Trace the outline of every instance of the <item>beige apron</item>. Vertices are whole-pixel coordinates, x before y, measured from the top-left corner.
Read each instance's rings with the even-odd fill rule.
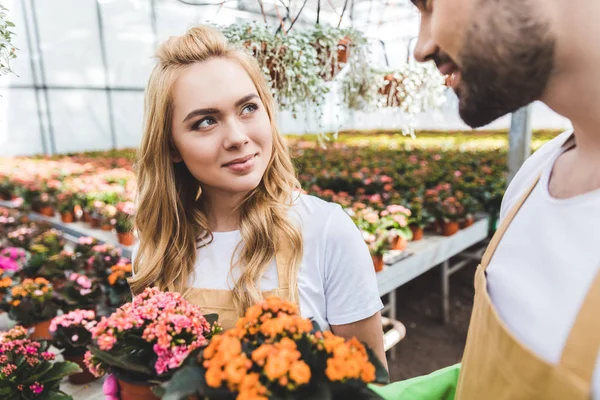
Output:
[[[215,313],[219,315],[219,322],[225,330],[233,328],[240,317],[235,307],[233,299],[232,291],[228,290],[212,289],[190,288],[185,292],[184,297],[190,302],[200,307],[204,314],[210,314]],[[268,291],[261,292],[263,299],[272,296],[276,296],[288,301],[292,298],[291,294],[292,292],[288,286],[289,270],[291,251],[290,247],[283,245],[276,255],[276,265],[278,277],[278,288]],[[295,293],[295,303],[298,304],[299,300],[299,294],[297,285],[292,289]]]
[[[600,344],[600,271],[596,276],[573,326],[558,364],[554,365],[542,360],[518,342],[505,325],[496,312],[487,291],[486,269],[501,239],[515,216],[538,182],[539,176],[504,220],[489,245],[475,276],[475,299],[457,391],[456,399],[461,400],[503,399],[508,400],[540,399],[549,400],[589,400],[591,396],[591,384],[596,360]]]

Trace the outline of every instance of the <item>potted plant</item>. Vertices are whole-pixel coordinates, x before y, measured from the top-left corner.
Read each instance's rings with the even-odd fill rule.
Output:
[[[476,199],[472,196],[466,193],[461,191],[457,191],[456,194],[457,199],[461,205],[463,210],[460,221],[460,228],[464,229],[473,225],[474,221],[474,215],[478,208],[478,203]]]
[[[329,331],[321,332],[315,322],[300,316],[297,305],[272,297],[248,309],[244,317],[240,319],[234,328],[214,337],[207,347],[188,359],[185,366],[175,373],[171,381],[166,384],[163,399],[167,400],[193,397],[216,399],[259,399],[345,399],[350,398],[379,399],[366,385],[374,382],[386,384],[389,380],[387,372],[373,352],[355,338],[349,340],[336,336]]]
[[[310,32],[305,30],[293,31],[286,34],[275,34],[265,25],[257,23],[250,23],[246,24],[234,24],[220,29],[230,42],[239,44],[252,52],[264,72],[273,94],[277,103],[282,110],[290,110],[295,115],[300,108],[308,108],[312,106],[318,110],[324,103],[326,94],[329,90],[322,77],[316,50],[313,44],[313,38]]]
[[[58,293],[58,300],[63,310],[68,311],[78,309],[87,309],[95,311],[102,295],[102,291],[101,287],[96,281],[78,273],[73,272],[69,276],[63,288]]]
[[[67,223],[72,223],[74,220],[74,211],[76,204],[76,198],[72,193],[68,192],[62,192],[57,195],[57,205],[59,213],[60,213],[62,222]]]
[[[10,307],[9,298],[10,289],[15,284],[12,278],[2,271],[0,271],[0,314],[8,311]]]
[[[31,227],[26,226],[22,226],[8,232],[7,237],[8,241],[12,246],[27,249],[34,237],[38,232],[37,230]]]
[[[47,192],[43,192],[38,195],[40,196],[35,197],[33,201],[34,209],[38,211],[42,215],[49,217],[53,217],[55,214],[55,208],[56,200]]]
[[[411,211],[411,216],[409,220],[409,226],[413,234],[413,241],[423,240],[422,239],[424,235],[424,228],[432,223],[435,219],[428,211],[423,205],[423,199],[420,197],[414,197],[410,203],[409,207]]]
[[[111,267],[111,272],[107,279],[108,284],[107,293],[107,301],[109,306],[114,307],[119,307],[128,301],[130,301],[131,295],[131,290],[127,281],[127,278],[131,276],[132,272],[132,266],[129,260],[122,259],[119,263]]]
[[[0,379],[1,394],[3,399],[40,399],[44,400],[57,399],[67,400],[71,397],[61,392],[59,387],[63,378],[82,371],[76,364],[68,361],[59,362],[55,360],[56,355],[48,350],[49,346],[47,341],[34,341],[26,337],[27,331],[20,325],[7,332],[0,332]]]
[[[77,309],[63,315],[55,317],[52,321],[49,329],[53,338],[53,345],[62,351],[62,355],[66,361],[70,361],[76,364],[81,368],[82,372],[74,374],[69,376],[69,381],[74,384],[86,384],[96,379],[96,377],[90,373],[84,363],[84,356],[87,350],[87,346],[91,344],[92,340],[91,330],[97,324],[96,315],[93,310],[81,310]]]
[[[33,277],[37,276],[42,266],[46,264],[50,256],[50,252],[48,248],[42,244],[34,244],[29,247],[30,257],[26,265],[22,270],[23,276]]]
[[[87,258],[93,255],[93,248],[100,243],[98,240],[92,237],[88,236],[83,236],[78,238],[78,241],[75,247],[74,252],[79,254],[83,257]]]
[[[12,275],[16,274],[21,271],[28,262],[30,255],[27,251],[22,248],[14,247],[6,247],[0,251],[0,270],[5,273]]]
[[[442,202],[441,207],[441,212],[443,220],[442,232],[444,236],[451,236],[458,232],[459,228],[459,223],[463,210],[462,206],[456,197],[453,196],[445,198]]]
[[[92,248],[93,254],[87,259],[87,271],[100,279],[105,279],[110,273],[110,268],[115,265],[118,264],[121,259],[121,249],[108,244],[103,244],[101,245],[97,245]]]
[[[115,222],[115,218],[117,213],[117,209],[114,205],[110,204],[106,204],[101,210],[101,214],[100,229],[104,231],[112,231]]]
[[[172,292],[161,292],[156,288],[147,288],[144,292],[134,297],[132,301],[119,308],[109,317],[103,317],[92,330],[93,344],[89,346],[90,350],[86,355],[85,362],[91,372],[97,377],[101,376],[107,371],[117,376],[121,390],[121,400],[132,399],[131,393],[145,393],[145,398],[154,398],[150,386],[166,381],[192,351],[198,348],[206,346],[213,333],[218,332],[218,325],[211,325],[197,306],[190,304],[180,294]]]
[[[390,231],[384,228],[378,228],[372,234],[363,230],[363,237],[368,247],[373,260],[375,271],[379,272],[383,270],[384,263],[383,258],[384,253],[391,250],[391,246],[393,235]]]
[[[388,205],[386,209],[380,212],[380,214],[382,221],[382,226],[386,228],[392,235],[392,239],[391,250],[405,250],[409,240],[412,240],[413,236],[411,229],[409,227],[409,219],[411,216],[411,211],[405,207],[400,205]]]
[[[53,300],[53,287],[46,279],[39,277],[34,279],[24,279],[21,284],[13,287],[11,291],[11,300],[9,312],[10,318],[29,328],[33,328],[33,332],[30,337],[33,339],[50,339],[50,337],[48,329],[52,318],[56,316],[57,312],[57,308]]]
[[[133,220],[135,213],[135,205],[131,202],[121,202],[116,207],[117,211],[114,218],[115,222],[115,227],[117,232],[119,243],[126,246],[134,245],[135,239],[133,232]]]
[[[48,250],[50,255],[59,254],[63,250],[66,243],[62,232],[56,229],[52,228],[53,229],[46,230],[33,239],[32,244],[39,244],[45,246]]]

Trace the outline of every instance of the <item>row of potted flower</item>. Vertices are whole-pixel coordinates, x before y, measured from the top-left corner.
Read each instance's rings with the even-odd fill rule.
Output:
[[[121,257],[121,250],[112,246],[99,244],[97,240],[90,237],[82,237],[73,248],[68,248],[61,232],[57,231],[46,224],[26,221],[26,216],[18,211],[0,208],[0,306],[17,323],[33,328],[33,337],[48,337],[48,328],[51,320],[60,311],[69,311],[75,309],[87,309],[96,310],[99,304],[114,308],[123,304],[128,298],[130,292],[126,279],[132,270],[129,260]]]

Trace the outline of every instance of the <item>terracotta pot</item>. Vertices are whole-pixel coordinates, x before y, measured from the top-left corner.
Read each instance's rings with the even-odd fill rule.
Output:
[[[383,269],[384,264],[383,259],[383,255],[372,255],[372,259],[374,264],[375,271],[378,272],[382,271]]]
[[[83,372],[71,375],[68,376],[68,380],[73,384],[77,385],[81,385],[89,383],[97,379],[88,369],[84,363],[84,354],[78,355],[68,355],[64,354],[64,360],[76,363],[83,371]]]
[[[102,224],[104,225],[100,225],[102,226],[100,227],[102,231],[112,231],[113,228],[112,225],[108,224]]]
[[[452,222],[444,222],[442,226],[442,232],[443,236],[451,236],[458,232],[459,230],[459,223],[455,221],[450,221]]]
[[[91,217],[90,222],[90,226],[93,228],[98,228],[100,225],[100,219],[95,217]]]
[[[400,251],[406,249],[408,243],[407,239],[401,236],[397,236],[393,239],[392,244],[392,250]]]
[[[344,37],[339,41],[338,46],[337,54],[338,62],[341,63],[347,63],[349,54],[349,48],[351,43],[349,38],[348,37]]]
[[[120,389],[120,400],[159,400],[159,398],[153,394],[149,386],[145,386],[132,384],[119,379],[118,381]]]
[[[52,319],[51,319],[37,323],[32,326],[34,329],[29,338],[32,340],[40,339],[43,340],[48,340],[53,339],[49,331],[50,324]]]
[[[117,234],[118,238],[120,244],[127,246],[132,246],[135,242],[135,237],[133,233],[134,232],[128,232],[122,233],[118,232]]]
[[[92,219],[91,215],[87,211],[83,211],[82,218],[83,221],[87,223],[91,223]]]
[[[474,221],[474,220],[473,216],[468,216],[462,221],[461,222],[461,229],[464,229],[469,227],[473,225]]]
[[[419,241],[423,239],[424,233],[423,228],[416,225],[411,225],[410,228],[413,234],[413,238],[412,241]]]
[[[39,213],[45,216],[49,217],[53,217],[55,214],[55,212],[52,206],[45,206],[40,208]]]
[[[384,78],[387,82],[385,85],[380,88],[379,89],[379,93],[382,95],[386,96],[390,95],[390,94],[392,90],[392,86],[396,84],[395,81],[396,80],[393,74],[388,74],[384,76]]]
[[[74,216],[72,212],[62,212],[61,215],[61,219],[63,223],[72,223],[74,220]]]

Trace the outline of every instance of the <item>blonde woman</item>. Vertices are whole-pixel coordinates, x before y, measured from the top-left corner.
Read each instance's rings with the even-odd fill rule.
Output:
[[[217,312],[225,328],[229,328],[248,307],[269,295],[276,295],[297,303],[303,316],[313,319],[323,328],[344,337],[355,336],[369,345],[385,363],[380,312],[382,306],[370,255],[359,231],[340,206],[301,193],[288,151],[275,123],[273,98],[259,67],[250,54],[229,44],[219,31],[208,27],[195,27],[180,37],[169,38],[157,51],[158,62],[150,77],[146,93],[144,134],[138,154],[138,212],[135,220],[139,236],[139,244],[134,257],[134,276],[129,282],[135,295],[151,285],[164,290],[181,292],[190,301],[202,307],[204,313]]]

